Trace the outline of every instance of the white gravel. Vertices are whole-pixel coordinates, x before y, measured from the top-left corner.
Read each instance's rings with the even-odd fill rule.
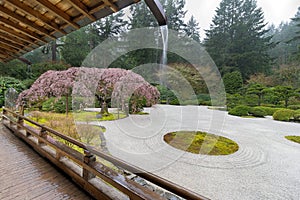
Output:
[[[300,199],[300,144],[294,143],[285,139],[285,135],[300,135],[300,124],[274,121],[270,118],[259,119],[255,118],[241,118],[228,115],[227,112],[207,109],[203,106],[180,106],[156,105],[155,107],[145,109],[151,114],[147,115],[131,115],[127,118],[121,120],[99,123],[107,128],[105,135],[108,149],[111,154],[142,168],[152,172],[214,200],[225,200],[276,199]],[[225,156],[207,156],[183,152],[168,145],[163,141],[163,135],[169,132],[179,130],[196,130],[205,131],[227,137],[239,143],[239,149],[236,153]]]

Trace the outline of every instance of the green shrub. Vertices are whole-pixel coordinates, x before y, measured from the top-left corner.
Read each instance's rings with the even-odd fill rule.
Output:
[[[259,108],[265,112],[265,117],[267,115],[272,116],[276,111],[281,109],[282,108],[277,108],[262,106],[258,106],[253,108]]]
[[[186,100],[181,103],[181,105],[199,105],[199,103],[197,99],[192,99],[190,100]]]
[[[294,120],[294,121],[299,122],[300,122],[300,109],[295,111],[293,116]]]
[[[266,113],[262,108],[258,107],[254,107],[249,110],[249,114],[250,114],[256,117],[263,117],[267,115]]]
[[[211,101],[199,101],[199,105],[211,106],[211,104],[212,106]]]
[[[241,105],[234,107],[235,108],[229,110],[229,114],[231,115],[240,116],[248,116],[250,108],[250,107],[242,105]]]
[[[294,110],[286,109],[281,109],[277,110],[273,115],[273,119],[275,120],[284,121],[291,121],[293,119],[295,111]]]
[[[175,99],[173,99],[170,101],[169,102],[170,105],[180,105],[180,104],[177,98]]]
[[[300,105],[291,105],[287,107],[288,109],[295,110],[299,110],[300,109]]]
[[[66,109],[66,97],[62,97],[58,99],[53,97],[45,101],[42,105],[42,111],[50,112],[61,113],[65,113]],[[69,104],[68,110],[71,110],[72,105],[72,101],[70,97],[69,100],[68,104]]]

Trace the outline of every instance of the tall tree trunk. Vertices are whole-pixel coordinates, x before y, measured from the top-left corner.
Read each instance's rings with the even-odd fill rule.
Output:
[[[68,98],[68,93],[66,96],[66,116],[68,116],[69,105]]]
[[[57,59],[56,54],[57,45],[56,40],[53,40],[51,44],[52,59],[52,62],[56,62]]]

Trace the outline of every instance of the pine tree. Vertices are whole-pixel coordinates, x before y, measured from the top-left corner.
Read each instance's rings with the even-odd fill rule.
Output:
[[[271,37],[264,37],[267,31],[265,27],[264,18],[261,8],[257,8],[256,0],[222,0],[219,7],[216,12],[209,30],[206,31],[207,38],[205,40],[205,46],[222,73],[230,72],[236,70],[240,71],[244,79],[255,73],[268,71],[270,64],[270,59],[267,53]]]
[[[183,32],[186,28],[186,25],[184,21],[185,16],[187,11],[184,10],[185,2],[185,0],[163,0],[165,1],[164,4],[166,14],[168,22],[168,28],[179,32]]]
[[[98,44],[111,37],[114,37],[118,35],[125,30],[126,20],[124,20],[124,14],[123,10],[118,12],[101,19],[88,26],[87,29],[89,44],[91,49],[95,48]]]
[[[85,28],[83,28],[71,33],[65,37],[64,42],[64,44],[61,51],[62,56],[65,61],[72,66],[81,66],[82,63],[90,51],[88,40],[85,39],[89,37]]]
[[[146,27],[150,27],[157,26],[158,24],[153,15],[143,0],[142,2],[141,2],[130,7],[130,10],[131,16],[129,19],[129,29],[141,28]]]
[[[199,28],[200,30],[199,23],[195,20],[194,16],[191,16],[191,17],[187,24],[185,29],[186,35],[193,39],[194,40],[198,42],[200,42],[200,37]]]

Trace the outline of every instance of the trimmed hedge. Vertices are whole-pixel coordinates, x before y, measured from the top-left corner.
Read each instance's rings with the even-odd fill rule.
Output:
[[[300,109],[300,105],[291,105],[287,107],[288,109],[295,110],[299,110]]]
[[[293,115],[294,121],[299,122],[300,122],[300,108],[298,111],[297,109],[294,113],[294,117]]]
[[[241,105],[234,107],[235,108],[229,110],[229,114],[231,115],[238,116],[248,116],[249,114],[250,107],[248,107],[250,106]]]
[[[249,114],[250,114],[255,117],[263,117],[267,115],[268,114],[264,111],[265,110],[259,107],[254,107],[249,110]]]
[[[274,120],[283,121],[290,121],[294,119],[295,110],[294,112],[294,110],[286,109],[281,109],[277,111],[273,114],[273,118]]]
[[[282,108],[277,108],[262,106],[258,106],[253,108],[259,108],[263,110],[266,114],[267,115],[271,116],[277,111],[281,109]]]

